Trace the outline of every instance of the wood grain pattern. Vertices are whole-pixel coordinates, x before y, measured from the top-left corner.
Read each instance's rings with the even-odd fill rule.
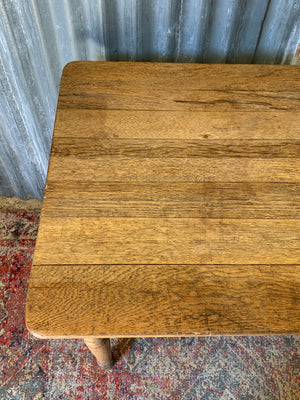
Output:
[[[66,138],[56,138],[52,147],[52,155],[56,157],[63,157],[74,156],[80,159],[85,158],[90,159],[97,158],[101,156],[119,156],[141,158],[202,158],[233,158],[237,157],[254,158],[300,158],[300,140],[225,140],[196,140],[180,139],[174,140],[167,139],[163,140],[159,139],[154,140],[150,139],[102,139],[90,137],[86,139],[84,138],[68,137]]]
[[[203,183],[195,182],[163,182],[159,183],[145,182],[140,183],[128,182],[60,181],[49,181],[46,188],[46,195],[44,199],[44,210],[43,215],[53,217],[119,217],[138,218],[142,217],[157,218],[163,217],[180,218],[268,218],[276,219],[285,218],[300,219],[300,183],[294,183],[226,182],[207,182]]]
[[[108,89],[112,92],[116,92],[120,86],[127,93],[134,91],[141,97],[146,93],[151,94],[152,90],[159,89],[166,92],[176,89],[181,92],[186,89],[195,91],[212,90],[268,91],[277,93],[294,92],[299,94],[300,85],[299,66],[271,65],[240,65],[236,66],[220,64],[156,63],[88,62],[74,62],[66,65],[63,72],[63,84],[60,89],[60,95],[69,94],[75,87],[79,87],[77,91],[81,96],[85,89],[101,92]],[[126,103],[122,105],[122,109],[126,109]]]
[[[64,109],[58,108],[57,113],[55,131],[55,141],[60,137],[77,137],[81,138],[96,137],[100,139],[107,138],[150,139],[227,139],[261,139],[265,140],[274,139],[282,140],[289,139],[300,139],[300,113],[284,111],[269,111],[250,113],[237,111],[233,112],[209,111],[202,112],[194,111],[167,111],[107,110],[97,110],[75,109]]]
[[[169,64],[150,66],[144,63],[134,66],[123,66],[112,62],[110,66],[98,64],[79,63],[75,66],[70,65],[65,68],[63,75],[64,84],[60,89],[59,108],[155,110],[167,110],[238,111],[242,110],[246,112],[256,111],[283,110],[299,110],[300,106],[299,87],[299,65],[294,70],[294,76],[292,77],[289,69],[285,66],[276,67],[274,71],[268,66],[262,66],[254,68],[241,66],[234,73],[232,68],[221,69],[220,66],[209,66],[205,65],[191,66],[184,64]],[[282,76],[288,75],[286,82],[282,83]],[[284,90],[280,90],[280,85],[284,85]],[[276,88],[273,83],[276,75]]]
[[[53,155],[50,161],[50,166],[48,174],[48,181],[67,181],[71,175],[73,181],[98,181],[151,182],[255,182],[300,182],[300,158],[293,159],[279,158],[274,159],[232,158],[151,158],[113,157],[102,157],[87,159],[82,159],[75,156],[69,156],[64,158]]]
[[[173,92],[163,92],[158,90],[150,95],[146,91],[142,97],[134,91],[124,94],[124,90],[120,89],[114,94],[109,88],[106,93],[104,92],[98,93],[97,89],[93,90],[93,85],[87,94],[83,92],[84,97],[80,98],[77,94],[61,95],[59,102],[59,108],[90,109],[121,109],[126,104],[126,110],[183,110],[214,111],[218,109],[230,112],[241,111],[248,112],[276,110],[296,111],[300,111],[300,105],[299,96],[292,93],[286,93],[277,95],[272,92],[259,92],[257,91],[252,93],[240,91],[201,91],[201,93],[196,93],[192,90],[182,94],[175,88]]]
[[[50,218],[44,216],[44,224],[40,227],[34,262],[38,264],[47,264],[51,253],[51,264],[98,264],[105,263],[116,264],[141,263],[165,264],[204,263],[213,264],[232,263],[236,264],[245,263],[250,259],[253,264],[266,263],[297,263],[300,258],[299,236],[300,228],[300,220],[240,219],[229,220],[225,219],[165,218],[108,218],[102,217],[98,219],[71,217]],[[47,252],[42,250],[47,248]]]
[[[40,337],[103,337],[300,333],[300,327],[300,101],[300,66],[167,64],[74,62],[65,67],[62,78],[44,201],[26,307],[26,321],[31,332]]]
[[[38,265],[32,270],[31,287],[27,304],[27,322],[29,329],[40,337],[79,337],[100,335],[106,337],[200,335],[241,334],[269,334],[298,333],[300,328],[299,305],[300,278],[300,265],[84,265],[67,265],[63,267],[54,265]],[[47,286],[44,282],[43,276],[47,276]],[[65,310],[60,315],[56,310]]]

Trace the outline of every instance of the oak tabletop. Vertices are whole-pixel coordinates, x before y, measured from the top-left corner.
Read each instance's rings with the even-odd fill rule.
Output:
[[[26,322],[29,330],[38,337],[53,338],[221,335],[300,334],[300,66],[143,63],[111,62],[71,62],[63,70],[45,193],[26,305]]]

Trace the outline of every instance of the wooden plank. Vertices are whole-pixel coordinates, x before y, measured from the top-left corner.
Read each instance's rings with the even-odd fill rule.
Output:
[[[204,91],[198,92],[185,90],[183,93],[176,90],[167,92],[156,89],[147,92],[142,96],[133,89],[132,92],[122,92],[120,88],[116,93],[112,93],[110,89],[99,92],[97,88],[86,88],[87,92],[78,94],[77,90],[81,90],[76,86],[73,90],[74,94],[66,94],[62,91],[59,98],[58,107],[61,109],[78,109],[105,110],[109,109],[116,110],[124,109],[129,110],[173,110],[171,111],[180,110],[214,111],[218,110],[230,112],[241,111],[248,112],[278,110],[285,111],[300,111],[300,106],[299,95],[292,92],[286,93],[274,94],[274,92],[220,91]]]
[[[156,88],[163,91],[176,90],[182,92],[186,90],[196,91],[213,90],[257,91],[282,92],[300,92],[300,66],[274,65],[244,65],[216,64],[174,63],[144,63],[140,62],[134,63],[106,62],[76,62],[67,64],[63,71],[61,90],[63,95],[72,92],[75,86],[81,94],[89,90],[108,90],[112,93],[116,93],[120,88],[128,94],[134,90],[139,96]]]
[[[291,68],[287,66],[272,70],[269,66],[244,66],[240,68],[233,66],[223,69],[219,66],[187,64],[157,64],[153,67],[146,64],[137,63],[131,66],[127,64],[124,68],[117,63],[112,63],[93,66],[93,63],[79,63],[75,66],[66,67],[63,74],[63,85],[61,85],[58,108],[93,109],[168,110],[239,111],[243,110],[247,112],[256,111],[283,110],[300,110],[299,94],[300,68]],[[283,83],[279,77],[274,84],[274,76],[278,77],[280,72],[287,77],[287,81]]]
[[[73,137],[86,138],[90,137],[105,138],[170,139],[275,139],[283,140],[290,139],[300,139],[300,113],[284,111],[275,111],[248,113],[237,111],[233,113],[217,111],[213,112],[181,111],[147,111],[125,110],[110,110],[58,109],[55,126],[54,137]]]
[[[300,218],[300,183],[276,183],[242,182],[230,183],[210,182],[206,183],[192,182],[168,182],[154,183],[148,182],[140,183],[77,181],[67,180],[69,181],[51,181],[47,183],[43,206],[43,215],[59,217],[129,217],[138,218],[143,217],[158,218],[162,217],[185,218]]]
[[[52,155],[60,157],[75,156],[79,159],[86,158],[90,159],[97,158],[101,156],[119,156],[140,158],[187,158],[191,157],[206,158],[232,158],[236,157],[257,158],[300,158],[300,140],[228,140],[209,140],[157,139],[102,139],[90,137],[88,138],[79,138],[70,136],[55,138],[52,145]]]
[[[37,336],[50,338],[95,336],[110,337],[151,336],[185,336],[237,334],[271,334],[298,333],[300,329],[299,307],[300,303],[300,265],[88,265],[84,266],[74,265],[65,266],[57,265],[36,265],[32,272],[26,312],[28,328]]]
[[[100,156],[99,158],[81,159],[76,156],[60,157],[53,155],[50,160],[47,182],[63,180],[68,180],[71,175],[73,181],[91,180],[96,181],[155,182],[265,182],[300,182],[300,159],[292,159],[280,158],[273,159],[229,158],[210,159],[206,158],[143,158]]]
[[[67,65],[63,73],[46,189],[27,302],[26,317],[28,328],[40,337],[104,337],[300,333],[299,299],[300,245],[299,193],[300,171],[299,143],[300,135],[300,66],[271,66],[78,62]]]
[[[43,223],[39,229],[34,260],[35,264],[139,264],[147,263],[156,264],[190,264],[205,263],[209,264],[246,263],[250,260],[252,264],[269,263],[287,264],[298,263],[300,259],[300,220],[260,219],[213,219],[193,218],[189,219],[181,218],[92,218],[66,217],[54,218],[43,216]]]

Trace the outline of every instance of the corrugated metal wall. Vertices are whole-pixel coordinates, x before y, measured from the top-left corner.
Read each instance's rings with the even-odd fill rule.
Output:
[[[44,188],[61,71],[65,64],[73,60],[110,60],[233,63],[300,63],[296,53],[300,37],[300,0],[87,0],[1,0],[0,9],[0,194],[25,198],[42,198]]]

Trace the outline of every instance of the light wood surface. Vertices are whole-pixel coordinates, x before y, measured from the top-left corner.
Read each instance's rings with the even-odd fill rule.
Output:
[[[35,324],[31,331],[41,337],[99,337],[176,336],[220,335],[271,334],[282,334],[299,333],[299,265],[230,265],[105,265],[100,265],[57,265],[37,265],[32,272],[30,293],[34,301],[28,302],[27,313]],[[42,274],[47,276],[47,284],[41,289]]]
[[[300,220],[280,219],[238,219],[176,218],[133,218],[103,217],[99,218],[81,217],[54,218],[45,216],[44,223],[40,229],[40,236],[36,247],[35,264],[47,264],[51,253],[51,264],[83,264],[88,263],[103,264],[141,264],[145,263],[156,264],[196,264],[200,262],[210,264],[238,264],[247,263],[250,258],[252,264],[269,263],[287,264],[296,263],[300,258],[299,234],[300,230]],[[42,251],[47,247],[47,252]]]
[[[141,336],[280,334],[300,333],[300,66],[221,65],[77,62],[68,65],[63,72],[45,194],[26,307],[26,321],[29,329],[35,336],[52,338],[65,337],[99,338]]]
[[[112,369],[113,363],[111,348],[110,340],[101,338],[86,337],[84,340],[85,344],[96,358],[98,362],[99,366],[105,369]]]

